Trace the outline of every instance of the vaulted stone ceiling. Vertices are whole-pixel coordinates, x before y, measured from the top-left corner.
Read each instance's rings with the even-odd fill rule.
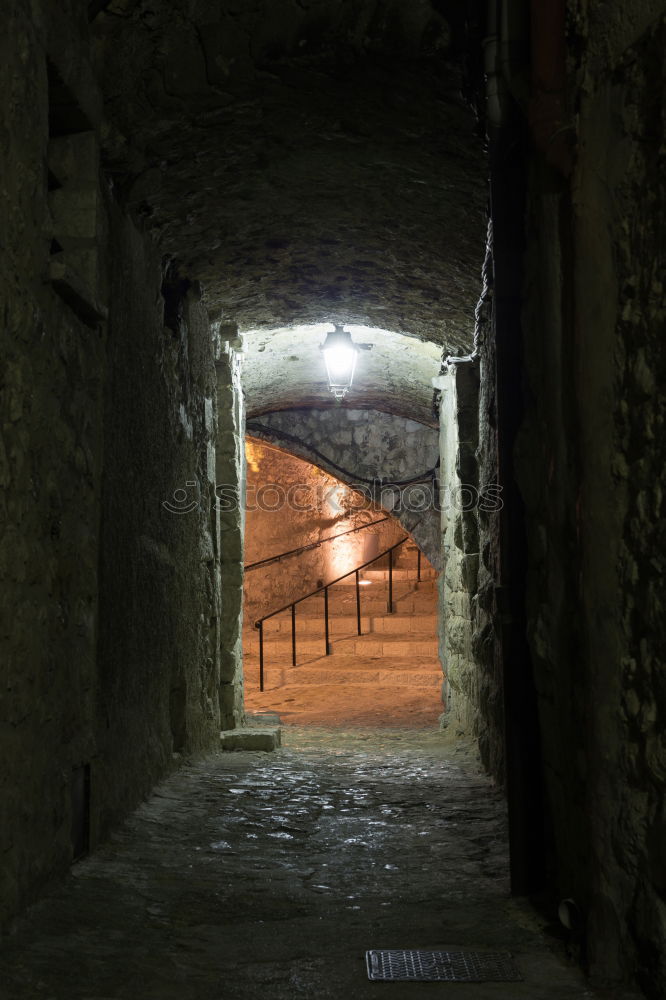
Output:
[[[352,386],[343,405],[353,408],[372,409],[409,417],[424,424],[437,425],[437,418],[432,408],[433,394],[431,380],[440,368],[440,347],[432,342],[421,341],[388,331],[350,325],[348,329],[356,343],[368,348],[359,352]],[[245,358],[243,380],[248,416],[286,409],[296,385],[299,406],[319,408],[336,405],[329,391],[324,360],[319,347],[325,339],[327,325],[321,325],[279,329],[250,331],[244,335]]]
[[[109,125],[103,140],[105,163],[122,195],[184,272],[201,281],[211,318],[235,323],[259,345],[268,331],[300,325],[336,322],[369,326],[400,335],[367,358],[366,384],[380,392],[387,372],[410,368],[404,337],[437,345],[437,352],[466,353],[471,347],[485,232],[486,169],[475,117],[463,95],[470,82],[465,70],[469,50],[480,51],[477,38],[470,38],[467,22],[475,20],[477,4],[446,0],[111,0],[94,21]],[[284,379],[275,395],[276,408],[302,403],[310,389]],[[388,408],[409,414],[415,395],[409,393]],[[426,413],[433,393],[427,380],[417,404]],[[415,379],[423,352],[414,352]],[[276,386],[280,375],[265,370]]]

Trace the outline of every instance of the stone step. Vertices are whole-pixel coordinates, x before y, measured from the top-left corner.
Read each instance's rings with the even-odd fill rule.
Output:
[[[402,605],[409,602],[421,603],[429,606],[436,610],[437,606],[437,592],[433,590],[411,590],[403,592],[394,588],[393,593],[393,603]],[[372,607],[374,601],[376,606],[385,610],[388,597],[388,587],[378,586],[360,588],[360,594],[361,608]],[[329,590],[329,608],[344,607],[346,602],[356,605],[356,596],[354,588],[339,589]],[[303,602],[303,607],[316,609],[317,604],[315,600]],[[323,597],[319,602],[323,608]]]
[[[433,660],[399,657],[361,657],[353,655],[335,653],[295,667],[265,662],[265,685],[266,689],[296,685],[354,685],[406,687],[431,690],[436,689],[442,684],[443,676],[439,660]],[[259,676],[258,662],[245,662],[245,683],[250,686],[258,685]]]
[[[266,689],[325,689],[340,688],[376,691],[397,688],[435,692],[441,687],[443,676],[438,656],[437,623],[438,582],[436,573],[428,564],[422,564],[421,580],[417,581],[416,553],[403,550],[393,569],[393,614],[387,612],[388,584],[388,567],[384,565],[362,571],[361,579],[366,581],[360,590],[362,635],[358,637],[355,579],[353,575],[329,589],[329,656],[324,651],[324,594],[315,595],[296,607],[296,641],[297,667],[292,666],[291,615],[289,609],[264,624],[264,673]],[[244,672],[248,688],[259,687],[259,634],[251,622],[246,622],[243,633]]]
[[[397,609],[412,611],[421,606],[437,612],[437,592],[431,591],[411,590],[405,593],[393,591],[393,604]],[[360,598],[362,613],[386,613],[387,609],[388,588],[384,587],[360,588]],[[356,594],[354,588],[336,588],[329,591],[329,614],[349,613],[348,609],[356,610]],[[317,615],[323,613],[324,599],[321,594],[307,599],[296,605],[298,615]],[[288,608],[283,614],[290,613]]]
[[[437,617],[431,613],[406,613],[399,611],[392,614],[361,615],[362,634],[375,633],[403,633],[407,634],[416,632],[434,635],[437,630]],[[329,619],[329,633],[336,637],[357,635],[357,618],[355,614],[338,615],[330,614]],[[264,637],[265,641],[275,637],[291,636],[292,624],[291,615],[287,613],[267,621],[264,626]],[[306,636],[319,634],[325,628],[323,615],[304,616],[296,613],[296,634]],[[258,641],[258,630],[252,626],[245,631],[249,642]]]
[[[425,627],[433,632],[437,631],[437,619],[436,608],[431,604],[416,601],[405,604],[399,601],[393,604],[393,615],[388,614],[385,601],[368,606],[362,603],[362,622],[377,620],[385,617],[389,619],[398,619],[406,622],[410,617],[427,618],[429,623]],[[323,609],[310,609],[297,606],[296,613],[297,630],[303,627],[306,631],[311,628],[315,631],[320,627],[317,623],[321,622],[322,630],[324,620]],[[291,631],[291,612],[288,610],[264,621],[264,634]],[[329,604],[329,622],[340,620],[354,619],[349,631],[356,631],[356,606],[354,602],[334,607]],[[243,626],[244,634],[255,634],[257,630],[253,619],[245,619]],[[385,630],[396,631],[393,625]],[[364,623],[364,631],[368,630]]]
[[[437,591],[438,577],[424,578],[419,582],[414,578],[398,577],[394,572],[393,581],[394,591],[398,593],[408,593],[416,591]],[[388,588],[388,571],[372,571],[372,576],[367,573],[361,576],[361,581],[366,580],[366,584],[361,583],[362,590],[366,590]],[[336,592],[340,589],[342,591],[355,588],[355,576],[346,577],[329,589],[329,595]]]
[[[414,633],[407,636],[372,633],[360,637],[356,635],[344,638],[335,638],[330,642],[335,651],[369,657],[376,656],[418,657],[436,658],[438,653],[438,641],[431,634]],[[264,658],[284,663],[291,660],[292,650],[291,637],[264,639]],[[322,655],[324,644],[323,630],[319,636],[297,637],[297,658],[301,660]],[[258,657],[258,643],[247,649],[248,655]]]
[[[277,726],[249,726],[220,732],[221,748],[226,751],[233,751],[237,750],[270,752],[278,748],[281,744],[281,729]]]
[[[389,669],[379,669],[360,671],[307,667],[298,668],[265,667],[265,689],[270,689],[294,685],[323,685],[327,684],[405,687],[422,690],[436,690],[441,686],[443,678],[441,672],[427,671],[393,671]]]
[[[324,664],[327,668],[333,665],[345,670],[357,669],[362,670],[384,668],[394,670],[425,670],[429,672],[441,673],[441,666],[439,660],[435,657],[389,656],[360,656],[352,652],[340,652],[332,651],[329,656],[321,655],[314,657],[306,663],[293,668],[290,663],[283,663],[282,667],[286,669],[300,669],[305,666],[314,667]],[[258,666],[258,656],[246,657],[246,665]]]
[[[417,581],[418,572],[416,568],[393,566],[393,580],[404,580]],[[361,575],[363,579],[378,580],[388,579],[388,567],[377,567],[363,570]],[[434,581],[437,579],[437,574],[433,569],[427,568],[422,568],[421,573],[421,582]]]
[[[411,589],[404,591],[399,587],[393,587],[393,604],[414,601],[426,604],[436,610],[438,602],[437,590],[415,590]],[[376,602],[377,607],[386,607],[388,596],[388,586],[378,585],[370,587],[360,587],[361,608],[373,607],[366,602]],[[345,601],[352,602],[356,607],[356,597],[355,588],[334,588],[329,594],[329,607],[338,606],[344,606]],[[318,601],[323,608],[323,597],[319,599],[310,599],[303,602],[305,608],[311,607],[316,609]]]

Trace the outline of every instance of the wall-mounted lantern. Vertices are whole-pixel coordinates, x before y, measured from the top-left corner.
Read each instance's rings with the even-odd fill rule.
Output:
[[[336,326],[334,331],[328,333],[324,342],[321,346],[324,356],[330,389],[336,399],[342,399],[351,386],[355,369],[359,348],[353,343],[351,335],[340,326]]]

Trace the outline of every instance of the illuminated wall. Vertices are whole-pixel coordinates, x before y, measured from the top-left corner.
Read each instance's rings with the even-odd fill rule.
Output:
[[[245,561],[246,567],[296,548],[313,545],[308,551],[245,571],[245,620],[248,626],[260,615],[339,577],[380,552],[405,535],[401,527],[394,519],[384,520],[385,512],[315,466],[273,447],[249,438],[246,445],[247,465],[247,503]],[[372,522],[379,522],[374,526],[354,531]],[[336,539],[317,546],[323,539]]]

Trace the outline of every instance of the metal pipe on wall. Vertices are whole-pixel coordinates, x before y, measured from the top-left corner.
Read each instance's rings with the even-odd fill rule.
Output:
[[[572,172],[574,158],[574,128],[567,115],[565,95],[566,81],[566,0],[551,0],[547,4],[541,0],[530,0],[531,66],[531,83],[532,89],[528,114],[531,131],[536,145],[548,163],[567,176]]]

